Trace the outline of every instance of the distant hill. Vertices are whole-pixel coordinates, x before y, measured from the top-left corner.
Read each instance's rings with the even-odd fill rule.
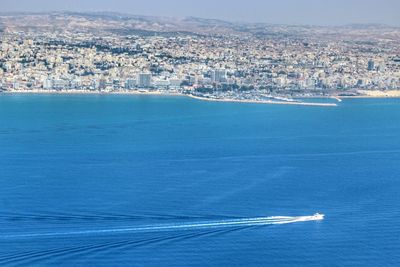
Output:
[[[107,12],[51,12],[47,13],[0,13],[0,23],[11,29],[18,31],[23,31],[29,29],[46,32],[46,31],[67,30],[70,32],[86,32],[90,31],[98,33],[109,33],[125,35],[134,35],[145,36],[154,35],[167,36],[208,35],[223,36],[230,35],[246,37],[251,36],[258,38],[273,38],[277,39],[298,38],[321,39],[321,35],[325,39],[354,39],[359,40],[378,38],[386,38],[397,40],[400,29],[395,27],[376,24],[355,24],[331,27],[325,26],[299,25],[283,25],[260,23],[245,23],[231,22],[215,19],[208,19],[193,17],[176,18],[170,17],[163,17],[145,16]]]

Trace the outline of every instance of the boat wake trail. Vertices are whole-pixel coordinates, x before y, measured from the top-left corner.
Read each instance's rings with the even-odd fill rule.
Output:
[[[323,220],[325,215],[317,213],[311,216],[278,216],[262,217],[238,219],[213,221],[189,223],[161,224],[144,226],[108,229],[84,230],[70,231],[58,232],[38,233],[16,234],[0,235],[0,239],[21,238],[47,237],[66,236],[94,235],[105,234],[128,233],[133,233],[138,232],[142,233],[146,232],[148,233],[152,232],[169,231],[185,230],[208,229],[214,228],[237,227],[243,227],[256,226],[280,224],[287,224],[299,222],[314,221]]]

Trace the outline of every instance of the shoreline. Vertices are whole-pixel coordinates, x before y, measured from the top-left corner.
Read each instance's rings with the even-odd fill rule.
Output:
[[[372,99],[398,99],[400,98],[400,94],[399,96],[380,96],[364,95],[361,95],[357,96],[339,96],[340,99]]]
[[[337,103],[329,103],[307,102],[300,102],[278,101],[268,100],[234,99],[225,99],[209,98],[191,95],[187,94],[175,93],[167,93],[159,91],[151,91],[147,90],[139,91],[101,91],[79,90],[37,90],[24,90],[6,91],[0,92],[6,94],[51,94],[74,94],[78,95],[82,94],[95,95],[146,95],[171,96],[181,96],[203,101],[216,102],[246,103],[261,104],[291,105],[308,106],[337,107]],[[341,99],[334,97],[339,102],[341,102]],[[324,97],[327,98],[334,98],[332,97]]]
[[[184,94],[176,93],[166,93],[159,91],[125,91],[103,91],[81,90],[39,90],[35,89],[37,90],[22,90],[6,91],[0,92],[0,93],[11,94],[15,93],[20,94],[18,93],[25,94],[23,93],[30,94],[85,94],[92,95],[90,94],[97,95],[108,95],[112,94],[121,95],[171,95],[175,96],[178,95],[182,95]]]
[[[51,90],[36,89],[32,90],[25,90],[3,91],[0,94],[68,94],[77,95],[81,94],[94,95],[147,95],[170,96],[179,96],[186,97],[203,101],[216,102],[248,103],[259,104],[270,104],[289,105],[312,106],[332,107],[336,106],[345,99],[396,99],[400,98],[400,90],[394,90],[385,92],[381,91],[358,91],[364,95],[355,95],[341,96],[337,95],[325,96],[314,96],[294,97],[293,99],[301,100],[306,99],[332,99],[337,101],[337,103],[306,102],[296,102],[273,100],[262,100],[240,99],[226,99],[210,98],[175,92],[165,92],[157,90],[149,90],[145,89],[139,90],[100,91],[86,90]]]
[[[376,99],[383,98],[400,98],[400,90],[390,90],[386,91],[372,90],[357,90],[357,93],[360,93],[360,95],[350,96],[338,96],[336,97],[343,98],[378,98]]]

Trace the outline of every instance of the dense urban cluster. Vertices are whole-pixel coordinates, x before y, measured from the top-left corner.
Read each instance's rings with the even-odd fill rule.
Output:
[[[171,34],[150,34],[110,32],[106,35],[100,35],[96,32],[62,29],[55,31],[31,30],[21,30],[10,27],[1,34],[0,45],[0,88],[7,91],[28,90],[75,90],[98,91],[154,90],[166,92],[190,94],[209,97],[257,98],[270,96],[354,95],[359,90],[395,90],[400,88],[400,45],[392,40],[381,40],[376,38],[372,40],[354,41],[326,38],[322,36],[304,37],[285,37],[285,35],[261,36],[245,34],[205,34],[193,33]]]

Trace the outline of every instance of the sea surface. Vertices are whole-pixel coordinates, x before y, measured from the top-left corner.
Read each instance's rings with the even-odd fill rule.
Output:
[[[336,107],[319,107],[207,102],[183,97],[107,95],[56,95],[0,94],[0,266],[301,266],[400,266],[400,99],[345,99]],[[326,214],[322,221],[302,220],[317,212]]]

